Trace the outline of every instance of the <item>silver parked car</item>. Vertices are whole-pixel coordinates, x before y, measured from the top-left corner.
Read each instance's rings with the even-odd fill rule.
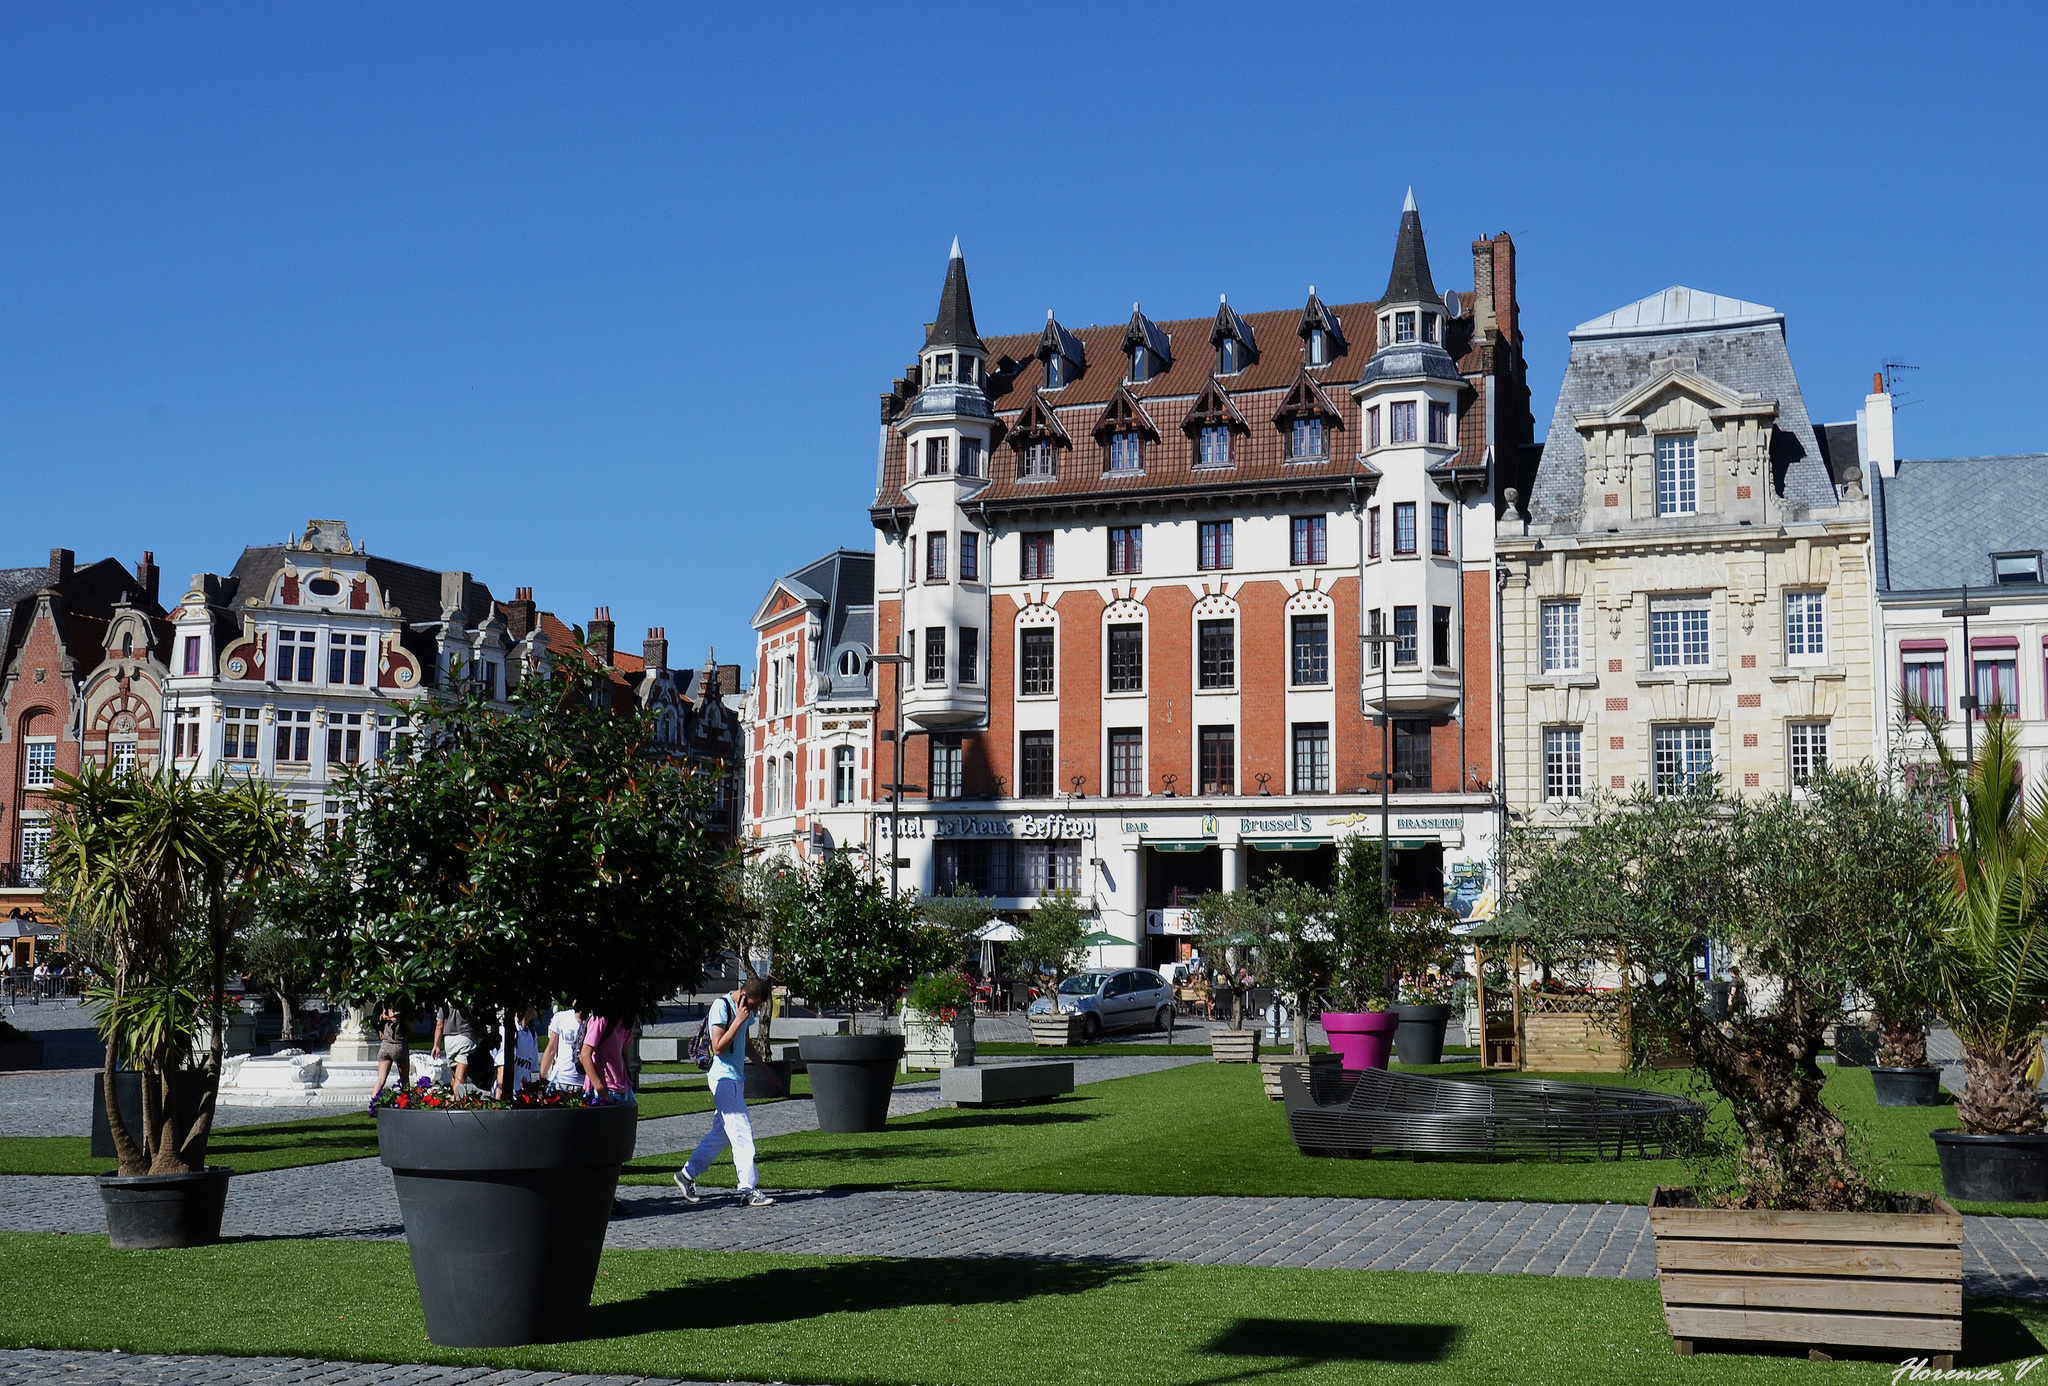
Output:
[[[1057,989],[1062,1010],[1082,1014],[1084,1042],[1093,1043],[1106,1030],[1140,1028],[1170,1030],[1174,1013],[1172,992],[1162,975],[1147,969],[1091,970],[1062,980]],[[1047,998],[1041,996],[1030,1005],[1028,1014],[1046,1014],[1051,1010]]]

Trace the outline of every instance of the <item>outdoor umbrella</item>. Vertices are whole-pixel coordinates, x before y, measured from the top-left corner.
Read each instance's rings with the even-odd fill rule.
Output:
[[[1104,946],[1112,946],[1125,943],[1125,940],[1101,930],[1097,930],[1086,935],[1080,942],[1085,947],[1098,950]],[[1097,964],[1101,963],[1098,951]]]

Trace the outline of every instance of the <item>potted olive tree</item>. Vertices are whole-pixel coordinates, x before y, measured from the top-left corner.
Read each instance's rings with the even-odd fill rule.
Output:
[[[281,892],[278,907],[314,945],[329,993],[358,1006],[391,999],[406,1008],[462,997],[511,1033],[515,1015],[532,1002],[576,997],[593,1012],[625,1023],[696,979],[733,903],[724,853],[709,838],[710,778],[658,754],[650,714],[614,710],[606,669],[579,645],[526,672],[502,711],[476,694],[425,704],[416,715],[411,753],[342,784],[343,826],[319,839],[295,888]],[[634,1153],[637,1111],[630,1092],[564,1096],[538,1085],[501,1096],[426,1086],[382,1092],[374,1102],[381,1157],[392,1170],[430,1340],[451,1347],[507,1346],[576,1336],[583,1327],[621,1165]]]
[[[1521,828],[1508,843],[1508,887],[1527,921],[1524,948],[1554,968],[1569,969],[1596,955],[1620,971],[1629,1016],[1624,1035],[1633,1068],[1647,1072],[1674,1047],[1691,1057],[1695,1078],[1726,1100],[1737,1140],[1728,1166],[1702,1168],[1694,1188],[1656,1190],[1650,1211],[1669,1330],[1685,1352],[1696,1338],[1878,1345],[1952,1353],[1960,1343],[1960,1266],[1913,1283],[1887,1281],[1879,1298],[1858,1268],[1895,1258],[1900,1243],[1960,1247],[1963,1220],[1939,1198],[1888,1191],[1857,1162],[1841,1115],[1824,1101],[1823,1037],[1868,985],[1872,942],[1898,929],[1926,927],[1946,887],[1929,818],[1920,805],[1869,770],[1819,776],[1800,798],[1721,799],[1709,786],[1685,797],[1598,799],[1570,826]],[[1717,1012],[1694,958],[1706,938],[1731,949],[1758,984],[1744,1008]],[[1760,1253],[1729,1263],[1727,1245],[1813,1243],[1794,1260]],[[1741,1269],[1740,1283],[1701,1273]]]
[[[1086,916],[1080,911],[1071,891],[1057,891],[1042,897],[1019,923],[1020,937],[1011,944],[1011,952],[1027,974],[1038,978],[1047,1009],[1041,1013],[1034,1006],[1027,1016],[1034,1044],[1043,1047],[1065,1047],[1083,1038],[1084,1018],[1079,1012],[1061,1005],[1060,984],[1080,966],[1086,955]]]
[[[2034,1033],[2048,1013],[2048,792],[2027,797],[2013,722],[1996,713],[1986,719],[1975,764],[1959,765],[1938,734],[1934,737],[1949,814],[1958,834],[1954,858],[1960,888],[1947,894],[1935,931],[1936,1008],[1964,1046],[1965,1083],[1956,1108],[1957,1128],[1933,1132],[1948,1193],[1956,1197],[2004,1202],[2048,1200],[2048,1118],[2028,1069],[2040,1047]]]
[[[891,897],[885,884],[861,871],[847,855],[835,854],[799,869],[799,884],[785,899],[782,916],[775,921],[776,973],[793,990],[820,1008],[847,1010],[851,1034],[800,1036],[799,1049],[810,1078],[820,1130],[838,1133],[879,1131],[885,1127],[896,1072],[905,1047],[902,1034],[859,1034],[860,1017],[866,1007],[886,1008],[914,976],[944,964],[950,944],[947,934],[922,921],[916,896]]]
[[[206,1163],[225,1055],[227,970],[230,954],[267,875],[289,861],[299,828],[284,800],[261,782],[198,781],[172,772],[122,774],[87,766],[78,777],[63,775],[48,797],[57,810],[48,849],[48,893],[76,946],[95,960],[102,977],[91,990],[105,1047],[101,1092],[119,1171],[98,1181],[113,1247],[149,1250],[217,1241],[231,1168]],[[122,1099],[122,1066],[135,1070],[140,1089],[140,1129],[131,1129]],[[197,1034],[212,1036],[201,1069],[188,1066]]]
[[[1394,1043],[1400,1062],[1413,1065],[1432,1065],[1441,1062],[1446,1029],[1457,1010],[1451,1003],[1450,969],[1454,963],[1457,915],[1439,903],[1427,902],[1394,914],[1391,921],[1395,961],[1400,973],[1400,1003],[1395,1007],[1398,1023]]]
[[[1332,1050],[1340,1055],[1343,1068],[1350,1071],[1387,1067],[1400,1017],[1391,1004],[1399,959],[1394,927],[1380,879],[1379,843],[1355,835],[1346,841],[1340,853],[1334,894],[1332,964],[1329,1000],[1320,1018]]]

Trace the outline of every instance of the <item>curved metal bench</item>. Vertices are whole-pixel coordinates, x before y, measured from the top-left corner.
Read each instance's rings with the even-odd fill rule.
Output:
[[[1281,1068],[1281,1082],[1291,1136],[1302,1153],[1321,1157],[1378,1153],[1608,1159],[1676,1156],[1698,1145],[1706,1109],[1693,1099],[1646,1090],[1530,1079],[1456,1080],[1370,1070],[1355,1074],[1297,1064]]]

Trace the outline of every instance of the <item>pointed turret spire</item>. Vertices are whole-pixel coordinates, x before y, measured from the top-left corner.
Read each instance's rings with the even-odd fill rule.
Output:
[[[1429,269],[1422,227],[1411,187],[1404,203],[1391,273],[1382,303],[1421,302],[1438,298]]]
[[[956,234],[953,242],[938,314],[928,333],[926,346],[960,346],[980,351],[985,348],[977,335],[963,254]]]

